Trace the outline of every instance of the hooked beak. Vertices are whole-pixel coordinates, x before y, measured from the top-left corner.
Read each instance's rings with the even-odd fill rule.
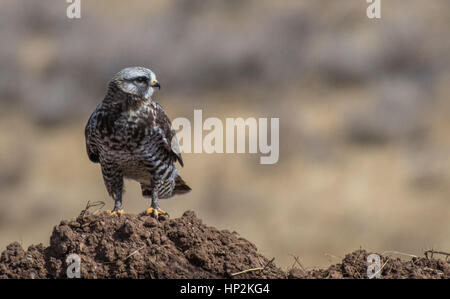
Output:
[[[156,87],[160,90],[161,87],[159,82],[156,80],[155,80],[150,84],[152,87]]]

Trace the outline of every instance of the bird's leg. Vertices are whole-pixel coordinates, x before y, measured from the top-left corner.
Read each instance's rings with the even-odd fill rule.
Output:
[[[113,167],[105,168],[107,167],[102,167],[102,171],[105,185],[110,195],[115,201],[113,210],[106,210],[107,213],[111,215],[120,215],[124,214],[122,206],[123,181],[123,177],[121,173],[117,168]]]
[[[114,211],[122,210],[122,201],[121,196],[115,199]]]
[[[107,213],[111,215],[123,215],[124,213],[123,207],[122,204],[122,192],[117,192],[119,193],[115,194],[114,199],[115,203],[114,204],[114,208],[111,212],[111,210],[106,210],[106,214]]]
[[[122,192],[121,192],[117,194],[116,195],[114,199],[115,200],[113,212],[112,210],[111,214],[116,214],[120,215],[124,214],[124,212],[122,204]]]
[[[159,208],[158,195],[158,186],[159,185],[155,184],[152,190],[152,196],[151,208],[147,209],[145,213],[147,215],[152,215],[155,217],[157,217],[159,215],[168,215],[168,213],[163,210]]]

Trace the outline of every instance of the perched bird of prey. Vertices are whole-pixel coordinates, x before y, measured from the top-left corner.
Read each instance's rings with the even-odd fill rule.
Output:
[[[85,130],[86,146],[89,159],[95,163],[100,163],[106,189],[115,202],[113,211],[107,211],[112,214],[123,214],[122,203],[123,179],[128,178],[138,181],[141,185],[143,197],[151,197],[151,207],[146,210],[146,214],[158,215],[167,213],[160,209],[158,200],[169,198],[176,194],[188,193],[191,189],[181,178],[175,165],[177,161],[183,166],[183,161],[180,153],[176,136],[169,119],[161,106],[151,98],[155,88],[160,89],[160,85],[152,71],[142,67],[130,67],[122,70],[115,75],[109,83],[107,93],[103,101],[98,105],[88,121]]]

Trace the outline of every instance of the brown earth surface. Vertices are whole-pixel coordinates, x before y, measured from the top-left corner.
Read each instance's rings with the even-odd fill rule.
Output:
[[[326,269],[306,270],[298,263],[288,270],[283,270],[276,266],[273,261],[259,254],[255,245],[239,236],[238,233],[207,226],[191,211],[185,212],[182,217],[174,219],[161,215],[157,220],[151,216],[126,214],[119,216],[111,216],[104,213],[96,215],[84,211],[75,220],[63,221],[55,227],[50,238],[50,244],[47,248],[41,244],[31,246],[25,251],[18,242],[11,243],[2,253],[0,259],[0,278],[66,278],[67,256],[74,253],[81,257],[81,274],[83,278],[367,278],[367,258],[369,253],[361,249],[347,255],[341,262]],[[381,278],[450,278],[450,263],[446,260],[423,257],[414,257],[408,260],[381,255]]]

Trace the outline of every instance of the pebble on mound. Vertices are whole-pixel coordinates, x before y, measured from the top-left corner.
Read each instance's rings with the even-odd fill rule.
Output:
[[[255,245],[240,237],[237,233],[206,226],[192,211],[187,211],[180,218],[172,219],[160,215],[158,220],[150,216],[134,215],[109,216],[105,214],[81,216],[71,221],[63,221],[55,227],[51,236],[49,247],[31,245],[26,252],[18,242],[10,244],[0,257],[0,278],[66,278],[67,263],[66,258],[72,253],[78,254],[81,259],[81,278],[230,278],[231,274],[250,269],[264,267],[264,270],[252,271],[238,275],[237,278],[279,278],[286,277],[285,273],[266,258],[258,253]]]

